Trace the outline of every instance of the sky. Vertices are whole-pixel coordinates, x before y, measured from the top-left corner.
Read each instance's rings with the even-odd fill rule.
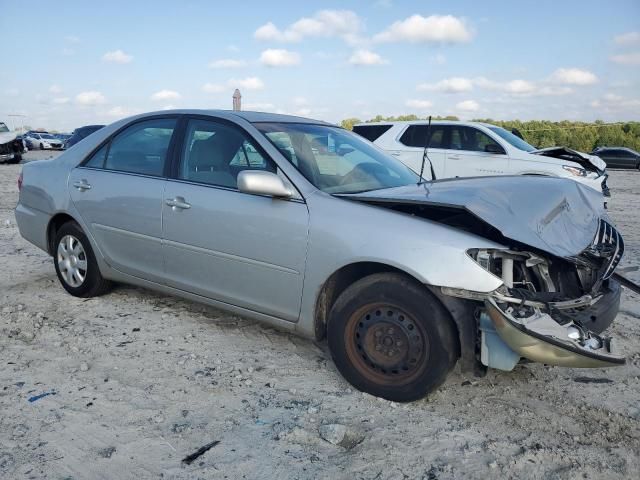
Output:
[[[177,108],[231,108],[234,88],[241,89],[243,109],[287,113],[336,122],[349,117],[367,119],[379,114],[456,115],[462,119],[482,118],[605,121],[640,120],[640,0],[578,1],[431,1],[371,0],[313,1],[214,1],[194,0],[141,2],[114,0],[94,2],[68,0],[60,2],[0,0],[0,28],[5,59],[0,70],[0,121],[24,123],[32,127],[69,131],[86,124],[107,123],[140,112]],[[9,114],[24,115],[24,121]]]

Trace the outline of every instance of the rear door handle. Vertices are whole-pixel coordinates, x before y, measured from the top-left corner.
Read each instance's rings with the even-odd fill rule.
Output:
[[[187,203],[183,197],[178,196],[172,199],[168,199],[165,201],[166,205],[170,206],[174,211],[178,209],[182,210],[191,208],[191,204]]]
[[[81,181],[77,181],[72,185],[77,189],[82,192],[91,189],[91,185],[88,183],[86,179],[82,179]]]

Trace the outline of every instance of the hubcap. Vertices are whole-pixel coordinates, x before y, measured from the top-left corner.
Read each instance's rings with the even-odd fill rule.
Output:
[[[382,381],[389,381],[408,380],[416,375],[422,368],[424,364],[423,360],[428,354],[428,341],[420,324],[400,309],[387,305],[373,306],[366,307],[353,315],[349,322],[352,336],[348,341],[348,350],[356,362],[367,376]]]
[[[62,279],[70,286],[76,288],[82,285],[86,277],[87,269],[87,259],[85,251],[80,241],[75,237],[71,235],[65,235],[59,242],[57,250],[57,262]]]

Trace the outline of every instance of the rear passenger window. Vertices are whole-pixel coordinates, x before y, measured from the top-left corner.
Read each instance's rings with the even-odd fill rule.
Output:
[[[187,127],[178,175],[180,179],[217,186],[232,188],[237,188],[237,175],[244,170],[263,170],[277,172],[274,164],[260,153],[251,142],[250,138],[238,129],[222,123],[204,120],[190,120]]]
[[[110,145],[104,168],[118,171],[155,176],[162,176],[170,142],[176,123],[176,119],[154,119],[133,124],[129,127],[115,136]]]
[[[429,129],[429,126],[425,124],[419,125],[410,125],[401,137],[399,141],[406,146],[424,148],[426,145],[427,133]],[[431,125],[430,130],[430,135],[429,148],[446,148],[445,143],[445,130],[447,127],[443,125]]]
[[[104,144],[99,150],[94,153],[88,161],[84,164],[86,167],[99,168],[104,168],[104,163],[106,158],[106,154],[108,149],[108,144]]]

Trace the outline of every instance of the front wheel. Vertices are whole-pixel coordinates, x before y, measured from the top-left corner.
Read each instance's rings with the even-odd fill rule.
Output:
[[[22,159],[22,155],[18,154],[15,154],[12,160],[7,161],[7,163],[12,164],[16,164],[20,163]]]
[[[44,150],[44,146],[41,142],[39,146],[40,148],[40,150]]]
[[[110,289],[111,283],[102,277],[92,249],[87,237],[76,222],[68,222],[61,226],[56,233],[54,247],[54,262],[56,273],[60,282],[67,292],[76,297],[88,298],[101,295]]]
[[[334,361],[341,374],[359,390],[394,401],[406,402],[421,398],[441,385],[459,357],[459,347],[455,328],[447,312],[437,299],[415,280],[397,273],[383,273],[369,276],[354,283],[340,295],[330,312],[327,329],[328,343]]]

